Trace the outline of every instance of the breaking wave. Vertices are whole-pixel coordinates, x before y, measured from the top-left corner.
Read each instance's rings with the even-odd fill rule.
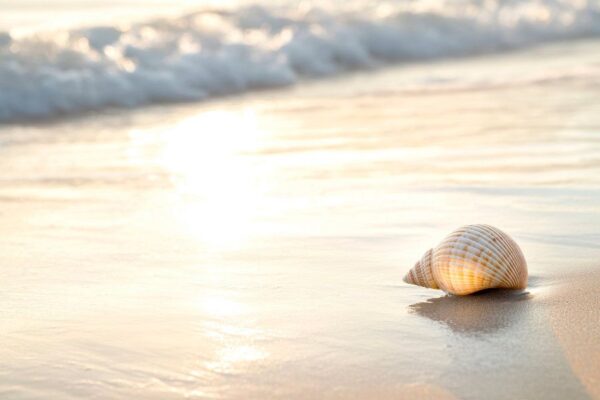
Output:
[[[543,1],[474,1],[434,8],[414,7],[378,7],[361,10],[334,11],[316,8],[297,8],[249,6],[233,10],[204,10],[183,16],[124,26],[103,26],[59,32],[41,33],[19,38],[0,32],[0,121],[28,120],[70,114],[111,107],[135,107],[150,103],[194,101],[256,89],[292,85],[303,79],[330,76],[348,71],[375,68],[387,64],[486,53],[519,48],[543,42],[600,36],[600,3],[596,1],[547,0]]]

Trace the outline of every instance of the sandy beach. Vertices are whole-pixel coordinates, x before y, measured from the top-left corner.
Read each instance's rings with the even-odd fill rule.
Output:
[[[300,84],[177,104],[139,104],[22,121],[33,109],[20,105],[10,109],[22,119],[0,125],[0,385],[1,399],[533,399],[600,399],[600,136],[600,41],[588,39],[563,41],[499,53],[411,62],[304,81]],[[511,235],[521,247],[529,266],[529,286],[523,291],[491,290],[463,298],[405,284],[401,278],[425,252],[456,227],[473,223],[493,224]]]

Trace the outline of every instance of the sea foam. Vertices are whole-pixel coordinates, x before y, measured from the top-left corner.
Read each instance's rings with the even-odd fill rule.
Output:
[[[393,7],[358,10],[334,11],[315,8],[296,8],[251,6],[225,10],[214,9],[204,10],[174,18],[148,21],[127,26],[99,26],[67,31],[40,33],[19,38],[0,32],[0,121],[28,120],[77,113],[109,107],[134,107],[150,103],[194,101],[256,89],[292,85],[303,79],[330,76],[353,70],[373,69],[386,64],[471,55],[518,48],[544,42],[596,36],[600,35],[600,1],[566,1],[482,2],[474,1],[429,9],[421,7]]]

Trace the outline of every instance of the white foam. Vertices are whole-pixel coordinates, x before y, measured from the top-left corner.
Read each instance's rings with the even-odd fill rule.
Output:
[[[578,2],[556,0],[513,2],[482,2],[474,0],[459,6],[443,5],[433,9],[403,7],[379,9],[337,11],[317,9],[243,7],[236,10],[206,10],[176,18],[160,20],[129,26],[104,26],[19,38],[0,32],[0,121],[24,120],[76,113],[110,107],[134,107],[150,103],[192,101],[257,89],[291,85],[302,79],[335,75],[349,70],[368,69],[391,63],[459,56],[517,48],[542,42],[600,35],[600,2],[591,0]]]

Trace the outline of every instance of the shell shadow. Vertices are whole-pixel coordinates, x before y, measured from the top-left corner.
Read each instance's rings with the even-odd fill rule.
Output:
[[[459,296],[449,295],[410,305],[409,311],[449,327],[452,331],[463,334],[489,334],[509,326],[521,317],[528,306],[528,301],[534,297],[527,291],[503,290],[491,289],[467,296]]]

